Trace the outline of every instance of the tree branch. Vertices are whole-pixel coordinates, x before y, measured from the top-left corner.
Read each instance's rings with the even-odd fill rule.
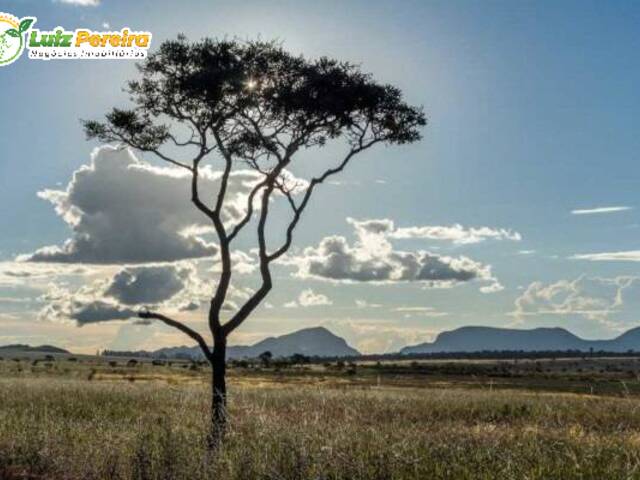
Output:
[[[267,184],[263,190],[261,209],[257,232],[258,236],[260,268],[262,280],[262,285],[222,328],[226,337],[229,334],[244,322],[244,321],[266,296],[272,288],[272,281],[270,269],[270,261],[268,257],[265,234],[267,217],[268,217],[270,195],[273,191],[277,177],[284,166],[281,166],[277,174],[274,175],[275,170],[266,178]]]
[[[108,129],[107,134],[110,135],[112,140],[119,141],[133,148],[141,151],[146,152],[152,153],[162,160],[175,166],[189,170],[193,170],[190,166],[186,164],[173,159],[167,156],[161,152],[158,148],[154,148],[146,147],[140,144],[136,143],[133,139],[125,137],[124,135],[112,129]]]
[[[145,310],[139,312],[138,316],[142,319],[151,319],[160,321],[183,332],[197,342],[208,361],[212,359],[212,354],[203,337],[199,333],[182,323],[159,313]]]
[[[372,140],[364,144],[362,143],[356,148],[351,149],[340,164],[336,167],[325,171],[321,176],[313,178],[310,183],[300,204],[297,207],[290,195],[286,194],[292,209],[294,213],[293,218],[287,228],[285,243],[280,247],[267,257],[270,262],[278,258],[288,251],[293,241],[293,233],[309,201],[316,186],[324,182],[327,178],[344,170],[351,159],[357,154],[369,148],[380,140]]]

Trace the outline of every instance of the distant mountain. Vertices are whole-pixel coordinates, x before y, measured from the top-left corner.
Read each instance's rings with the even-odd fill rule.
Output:
[[[315,327],[301,330],[277,337],[270,337],[250,346],[231,346],[227,348],[227,359],[257,358],[263,352],[270,351],[274,357],[288,357],[296,353],[308,356],[325,357],[345,357],[361,355],[358,351],[349,346],[343,338],[337,336],[325,328],[321,327]],[[189,358],[200,359],[204,356],[198,346],[192,347],[176,347],[164,348],[151,353],[152,357],[173,358]],[[107,352],[111,355],[117,352]]]
[[[0,351],[23,352],[28,353],[35,352],[48,353],[69,354],[70,352],[64,349],[57,347],[48,345],[36,346],[32,346],[21,344],[15,344],[13,345],[0,346]]]
[[[562,328],[538,328],[527,330],[472,326],[467,326],[439,334],[434,341],[406,347],[401,350],[401,354],[439,353],[460,352],[499,351],[561,351],[570,350],[591,351],[624,352],[631,350],[640,351],[640,327],[632,329],[614,339],[606,340],[585,340]]]
[[[297,353],[309,356],[338,357],[356,356],[361,355],[358,351],[349,346],[343,338],[337,336],[325,328],[321,327],[315,327],[301,330],[278,337],[271,337],[261,341],[249,347],[231,347],[229,355],[249,357],[255,357],[266,351],[270,351],[274,357],[287,357]]]

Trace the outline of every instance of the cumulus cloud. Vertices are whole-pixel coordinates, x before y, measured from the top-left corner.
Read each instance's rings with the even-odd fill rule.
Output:
[[[334,303],[325,295],[316,293],[311,289],[304,289],[300,294],[297,300],[289,302],[284,305],[285,308],[309,307],[331,305]]]
[[[137,159],[130,150],[102,147],[93,152],[90,165],[79,167],[65,191],[46,190],[39,193],[40,197],[53,203],[57,214],[73,229],[73,236],[61,246],[45,247],[22,259],[37,262],[89,263],[100,264],[138,263],[170,261],[213,255],[217,247],[206,242],[193,231],[193,226],[207,226],[206,218],[190,204],[188,172],[183,173],[174,168],[158,168]],[[211,189],[216,180],[210,172],[205,181]]]
[[[38,316],[43,320],[60,321],[75,321],[77,325],[135,318],[142,305],[160,306],[181,310],[191,310],[189,298],[198,297],[197,289],[199,285],[194,266],[187,264],[179,265],[165,264],[163,265],[125,267],[115,273],[112,278],[96,280],[75,290],[52,285],[49,290],[40,300],[47,303]]]
[[[576,260],[601,261],[617,261],[640,262],[640,250],[633,251],[606,252],[585,254],[576,254],[568,258]]]
[[[131,309],[120,306],[111,302],[97,300],[84,304],[79,303],[72,304],[72,308],[69,312],[69,317],[76,321],[78,325],[83,325],[91,323],[96,323],[105,321],[122,320],[127,320],[135,317],[138,313]]]
[[[131,150],[103,145],[92,153],[90,164],[78,168],[65,190],[44,190],[38,195],[53,204],[57,214],[72,228],[73,236],[60,246],[48,246],[19,259],[34,262],[86,263],[97,264],[133,264],[167,262],[211,256],[217,252],[217,247],[204,239],[213,232],[210,220],[191,203],[191,173],[176,167],[157,167],[138,159]],[[224,222],[235,222],[245,213],[248,194],[261,178],[261,173],[249,170],[236,170],[230,176],[222,216]],[[203,200],[215,198],[220,186],[221,172],[204,165],[200,175],[200,193]],[[282,175],[282,181],[288,185],[303,188],[305,183],[286,171]]]
[[[57,284],[49,284],[48,291],[37,300],[46,304],[38,316],[42,320],[65,322],[72,321],[79,325],[135,318],[140,309],[147,308],[179,316],[181,312],[195,312],[208,303],[215,286],[201,278],[197,263],[193,261],[184,261],[170,264],[130,265],[121,267],[105,278],[104,273],[96,279],[75,289]],[[228,298],[223,307],[223,311],[234,311],[238,309],[238,304],[249,298],[253,290],[247,288],[231,286],[228,292]]]
[[[340,282],[367,282],[372,283],[419,282],[426,286],[436,288],[447,288],[459,283],[475,280],[487,281],[492,285],[498,284],[497,280],[493,277],[490,266],[479,263],[465,256],[451,257],[423,251],[410,252],[395,250],[390,242],[388,233],[392,230],[392,222],[388,220],[373,220],[359,221],[348,219],[355,231],[357,239],[352,245],[343,236],[332,236],[322,239],[317,247],[307,247],[300,255],[289,258],[283,262],[298,268],[296,276]]]
[[[185,288],[185,283],[189,276],[193,273],[192,269],[170,265],[158,265],[160,266],[125,268],[116,274],[105,291],[105,295],[113,298],[126,305],[157,304],[173,297]]]
[[[571,211],[571,214],[576,215],[586,215],[595,214],[612,213],[631,210],[633,208],[629,206],[609,206],[607,207],[598,207],[586,209],[575,209]]]
[[[39,299],[47,304],[38,315],[40,320],[68,323],[73,322],[80,326],[88,324],[117,320],[128,320],[137,316],[137,310],[121,305],[113,299],[103,298],[101,285],[97,282],[73,291],[52,285],[48,292]]]
[[[640,286],[640,277],[623,276],[611,278],[581,276],[574,280],[561,280],[553,283],[533,282],[526,289],[515,301],[515,309],[511,314],[521,323],[526,316],[549,315],[575,315],[591,320],[596,320],[608,326],[613,326],[609,318],[612,314],[620,312],[624,304],[625,295],[629,293],[631,288]]]

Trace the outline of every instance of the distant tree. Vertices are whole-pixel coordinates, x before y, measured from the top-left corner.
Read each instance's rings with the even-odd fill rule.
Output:
[[[177,40],[166,41],[139,66],[140,79],[127,83],[133,106],[127,109],[115,108],[107,114],[105,122],[87,121],[83,123],[88,137],[107,142],[116,142],[150,154],[191,174],[191,201],[209,221],[217,237],[220,272],[209,307],[208,325],[213,341],[213,349],[201,334],[183,323],[158,312],[145,310],[140,313],[141,318],[158,320],[183,332],[198,344],[212,367],[212,410],[211,441],[215,446],[225,432],[227,391],[225,378],[227,339],[254,311],[273,288],[271,265],[289,250],[295,230],[316,189],[328,179],[341,173],[356,156],[377,144],[407,144],[421,139],[420,129],[426,122],[422,109],[405,104],[399,88],[377,82],[354,65],[327,58],[312,60],[290,54],[276,43],[256,41],[244,42],[207,39],[191,43],[181,36]],[[226,322],[220,317],[233,279],[232,244],[250,225],[254,225],[261,283],[249,299],[234,312]],[[311,149],[323,147],[333,140],[343,148],[342,155],[330,150],[337,160],[319,168],[321,172],[301,184],[292,182],[287,170]],[[259,177],[247,197],[244,210],[235,220],[227,218],[229,178],[237,168],[252,169]],[[285,224],[282,243],[269,248],[267,228],[272,202],[277,197],[284,199],[291,212],[290,220]],[[213,158],[221,162],[220,188],[211,199],[202,198],[200,188],[203,164]]]
[[[270,366],[273,356],[271,352],[270,351],[266,351],[262,353],[258,356],[258,357],[263,365],[263,366],[267,368]]]
[[[309,357],[299,353],[294,353],[296,354],[291,355],[289,359],[291,364],[294,365],[301,365],[310,363],[311,359]]]

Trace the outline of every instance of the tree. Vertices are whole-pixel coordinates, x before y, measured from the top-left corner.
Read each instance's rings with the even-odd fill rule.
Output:
[[[267,368],[270,366],[273,356],[271,352],[270,351],[266,351],[262,353],[261,353],[258,357],[265,368]]]
[[[294,232],[317,187],[329,178],[342,172],[354,157],[377,144],[406,144],[420,140],[420,128],[427,123],[422,109],[405,104],[400,89],[379,83],[354,65],[327,58],[312,60],[290,54],[276,43],[256,41],[245,42],[208,39],[191,43],[180,35],[176,40],[166,41],[138,67],[141,78],[128,83],[127,90],[134,105],[125,109],[113,108],[104,122],[84,121],[87,138],[118,143],[152,155],[191,174],[191,201],[206,217],[217,237],[220,272],[210,301],[208,323],[213,342],[212,349],[203,335],[185,324],[158,312],[146,310],[140,311],[140,318],[158,320],[185,333],[199,345],[212,368],[212,409],[211,440],[214,445],[223,437],[226,423],[226,399],[225,362],[228,337],[246,320],[273,288],[271,265],[291,247]],[[231,285],[233,269],[230,248],[241,232],[245,235],[255,229],[261,283],[246,302],[224,322],[221,313]],[[288,169],[305,150],[324,147],[331,140],[345,150],[334,162],[322,167],[319,174],[304,182],[292,182]],[[237,218],[229,218],[227,192],[231,175],[240,168],[250,169],[259,176],[247,197],[244,209]],[[285,199],[291,213],[280,243],[270,248],[266,233],[271,203],[277,198]],[[212,198],[202,198],[199,188],[204,162],[218,160],[221,165],[220,188]]]
[[[292,354],[289,359],[292,365],[302,365],[310,363],[311,359],[303,354],[297,353]]]

